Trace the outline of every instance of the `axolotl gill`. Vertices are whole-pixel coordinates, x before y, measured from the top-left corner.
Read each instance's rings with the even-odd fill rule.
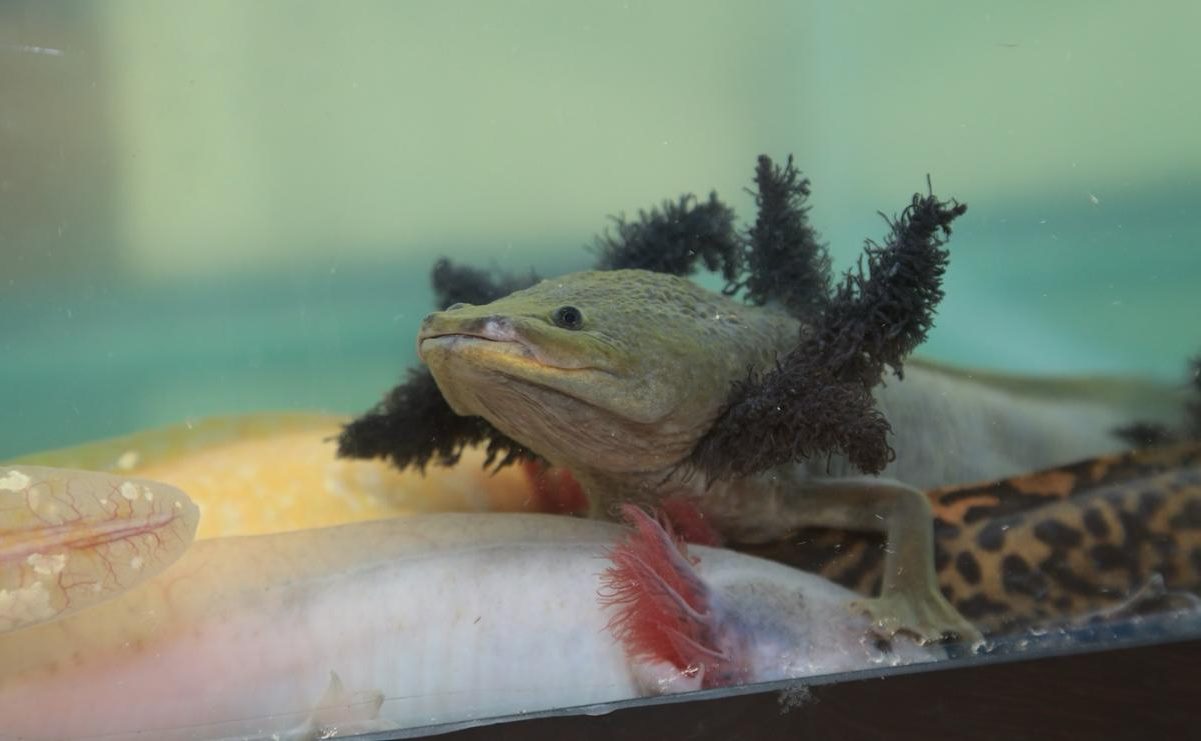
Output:
[[[555,465],[569,470],[585,489],[592,516],[611,518],[620,502],[652,503],[686,498],[722,535],[743,543],[772,541],[808,525],[885,533],[888,546],[880,595],[861,604],[889,635],[901,629],[932,641],[949,632],[966,637],[979,634],[941,595],[934,570],[930,504],[920,490],[957,483],[995,479],[1125,448],[1111,431],[1137,416],[1175,417],[1177,402],[1118,400],[1107,383],[1059,384],[1053,392],[914,361],[906,364],[903,380],[890,378],[875,390],[877,404],[891,424],[896,457],[879,476],[863,476],[841,456],[801,461],[741,479],[710,480],[686,463],[692,450],[722,411],[733,383],[770,368],[797,343],[801,321],[778,309],[748,305],[707,290],[684,277],[639,270],[585,271],[547,280],[484,305],[455,304],[422,320],[417,350],[455,414],[480,417]]]

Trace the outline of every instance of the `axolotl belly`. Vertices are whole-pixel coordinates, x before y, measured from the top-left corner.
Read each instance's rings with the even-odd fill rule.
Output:
[[[421,516],[307,531],[200,541],[160,575],[120,596],[62,619],[0,635],[0,738],[55,738],[106,735],[164,738],[267,737],[304,738],[564,708],[670,691],[844,671],[934,659],[939,653],[899,638],[890,642],[876,637],[869,620],[850,607],[856,595],[813,575],[733,552],[702,548],[687,551],[639,510],[632,531],[613,524],[553,516],[452,514]]]

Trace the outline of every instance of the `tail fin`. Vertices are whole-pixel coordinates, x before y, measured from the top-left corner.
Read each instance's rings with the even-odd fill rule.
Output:
[[[601,603],[616,610],[609,624],[609,628],[632,660],[669,665],[685,677],[694,678],[704,689],[741,682],[746,671],[737,660],[737,644],[730,641],[731,632],[712,591],[697,574],[684,542],[675,535],[669,523],[654,519],[639,508],[628,504],[622,506],[622,514],[633,528],[630,536],[610,552],[613,565],[602,574]]]

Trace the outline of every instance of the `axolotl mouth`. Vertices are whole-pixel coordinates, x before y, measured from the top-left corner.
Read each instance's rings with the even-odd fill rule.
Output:
[[[525,366],[526,370],[587,371],[609,372],[604,369],[552,352],[526,337],[516,329],[510,320],[497,317],[491,317],[447,327],[438,321],[439,314],[431,314],[424,322],[418,337],[418,354],[421,360],[428,364],[433,354],[450,353],[492,364]]]

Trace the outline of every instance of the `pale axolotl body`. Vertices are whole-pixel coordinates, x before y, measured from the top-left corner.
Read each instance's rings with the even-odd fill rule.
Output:
[[[144,492],[172,493],[162,486],[138,484],[135,516],[113,519],[108,509],[89,510],[93,494],[108,489],[113,476],[31,467],[0,467],[0,512],[21,512],[16,528],[0,531],[0,567],[22,568],[36,539],[41,556],[33,566],[62,561],[74,580],[85,562],[120,566],[117,559],[180,557],[174,564],[143,582],[96,593],[108,599],[76,612],[57,602],[43,621],[0,601],[0,739],[115,738],[193,739],[218,738],[304,739],[544,711],[663,693],[867,669],[938,659],[942,652],[907,641],[879,642],[868,619],[840,619],[855,594],[821,577],[733,551],[683,547],[645,513],[628,512],[633,531],[607,523],[546,515],[445,513],[274,534],[201,540],[181,554],[175,544],[146,537],[145,523],[166,537],[180,529],[158,524]],[[54,489],[64,510],[78,508],[80,515],[49,523],[24,516],[36,494]],[[162,512],[187,512],[194,529],[194,507],[176,491]]]
[[[970,375],[915,362],[906,366],[904,380],[891,378],[875,392],[879,406],[891,423],[896,458],[878,477],[864,477],[839,456],[780,467],[750,478],[710,481],[686,463],[695,446],[722,412],[734,383],[771,367],[799,342],[801,323],[781,311],[750,306],[712,293],[682,277],[637,270],[581,272],[551,279],[483,306],[459,304],[424,318],[417,347],[454,412],[478,416],[556,465],[569,469],[585,489],[593,516],[609,516],[619,501],[656,502],[668,497],[688,496],[721,533],[741,542],[769,541],[808,525],[886,532],[890,546],[881,596],[866,606],[887,630],[905,629],[931,639],[948,631],[975,636],[975,631],[940,595],[934,573],[930,507],[918,489],[1003,477],[1123,448],[1110,431],[1132,419],[1177,414],[1176,399],[1109,399],[1121,385],[1085,385],[1076,391],[993,378],[975,382]]]

